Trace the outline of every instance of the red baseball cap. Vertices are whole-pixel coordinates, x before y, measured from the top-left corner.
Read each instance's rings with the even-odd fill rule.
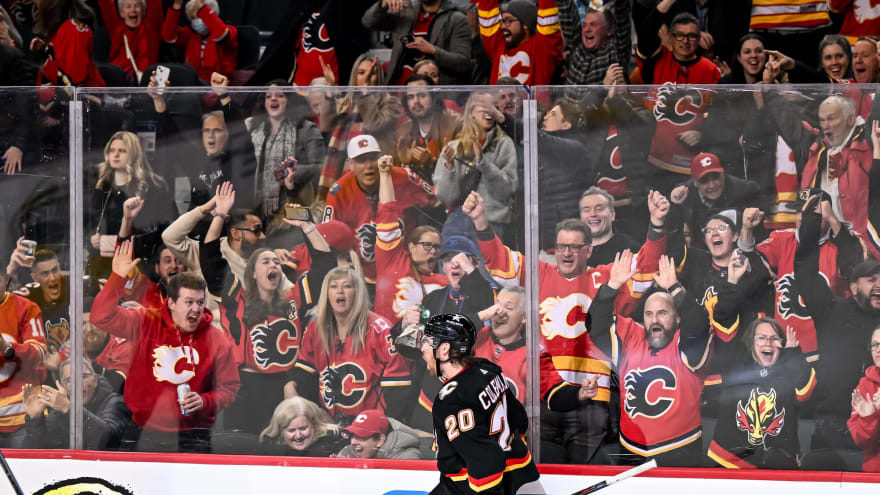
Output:
[[[351,425],[343,430],[359,437],[369,437],[376,434],[387,434],[389,427],[389,421],[383,412],[378,409],[364,410],[357,416]]]
[[[700,180],[705,174],[713,172],[722,173],[725,173],[719,158],[715,154],[704,152],[697,155],[692,159],[690,167],[691,171],[691,175],[695,181]]]
[[[344,253],[356,247],[358,241],[352,229],[346,224],[341,221],[335,219],[316,225],[317,230],[324,238],[329,246],[340,252]]]

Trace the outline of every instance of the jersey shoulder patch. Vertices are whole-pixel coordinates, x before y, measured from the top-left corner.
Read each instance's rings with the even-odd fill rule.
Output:
[[[450,394],[458,387],[458,381],[450,381],[443,385],[443,386],[438,393],[438,400],[442,400],[446,398]]]

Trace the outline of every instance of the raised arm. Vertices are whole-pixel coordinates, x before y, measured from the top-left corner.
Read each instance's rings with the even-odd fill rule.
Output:
[[[132,241],[125,241],[116,247],[112,263],[112,273],[104,287],[95,298],[90,316],[90,322],[97,327],[115,336],[133,341],[137,339],[140,327],[145,315],[145,310],[124,308],[118,305],[118,301],[125,296],[125,284],[129,274],[136,268],[140,260],[132,258]]]
[[[615,260],[611,265],[608,281],[600,287],[589,309],[586,323],[590,338],[596,346],[616,363],[619,356],[619,351],[621,344],[620,338],[615,329],[616,321],[614,304],[618,291],[631,280],[636,271],[633,265],[633,254],[628,250],[615,254]]]
[[[799,234],[800,241],[795,255],[794,272],[794,283],[797,291],[803,299],[806,308],[814,320],[816,329],[826,328],[826,319],[828,318],[834,297],[827,282],[819,272],[819,258],[820,252],[818,239],[820,235],[821,223],[821,216],[811,210],[818,198],[814,196],[809,199],[804,206]]]

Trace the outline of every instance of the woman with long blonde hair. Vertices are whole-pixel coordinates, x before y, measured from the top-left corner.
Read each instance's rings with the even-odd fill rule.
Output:
[[[104,148],[104,161],[98,165],[95,188],[92,192],[88,223],[92,234],[91,243],[95,249],[100,249],[101,244],[112,245],[116,243],[112,238],[118,234],[122,221],[125,201],[136,196],[145,201],[132,226],[134,235],[155,233],[158,243],[158,235],[162,229],[175,219],[178,213],[167,183],[149,164],[138,136],[128,131],[119,131],[111,136]]]
[[[514,197],[518,187],[518,162],[514,142],[497,124],[505,119],[494,105],[492,95],[481,93],[473,93],[468,100],[463,118],[462,128],[456,139],[449,142],[437,160],[433,175],[436,197],[453,210],[460,207],[470,192],[477,191],[484,199],[486,211],[493,229],[505,242],[512,233],[510,227]]]
[[[301,397],[293,397],[284,400],[277,405],[269,423],[260,435],[260,442],[266,454],[317,457],[327,457],[340,451],[347,443],[339,433],[340,426],[331,422],[325,411],[315,403]]]
[[[294,370],[295,394],[315,399],[332,415],[344,423],[350,423],[359,412],[369,409],[387,409],[386,414],[390,416],[405,407],[406,390],[410,384],[408,366],[395,349],[390,334],[391,322],[369,310],[370,304],[366,283],[360,274],[348,267],[338,267],[329,271],[323,282],[315,313],[316,317],[308,326],[301,344]]]

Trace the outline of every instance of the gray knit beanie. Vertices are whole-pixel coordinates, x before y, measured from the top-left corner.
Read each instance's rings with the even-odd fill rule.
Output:
[[[524,26],[528,27],[531,35],[536,35],[538,9],[536,4],[528,0],[511,0],[502,8],[502,12],[506,12],[517,18]]]

